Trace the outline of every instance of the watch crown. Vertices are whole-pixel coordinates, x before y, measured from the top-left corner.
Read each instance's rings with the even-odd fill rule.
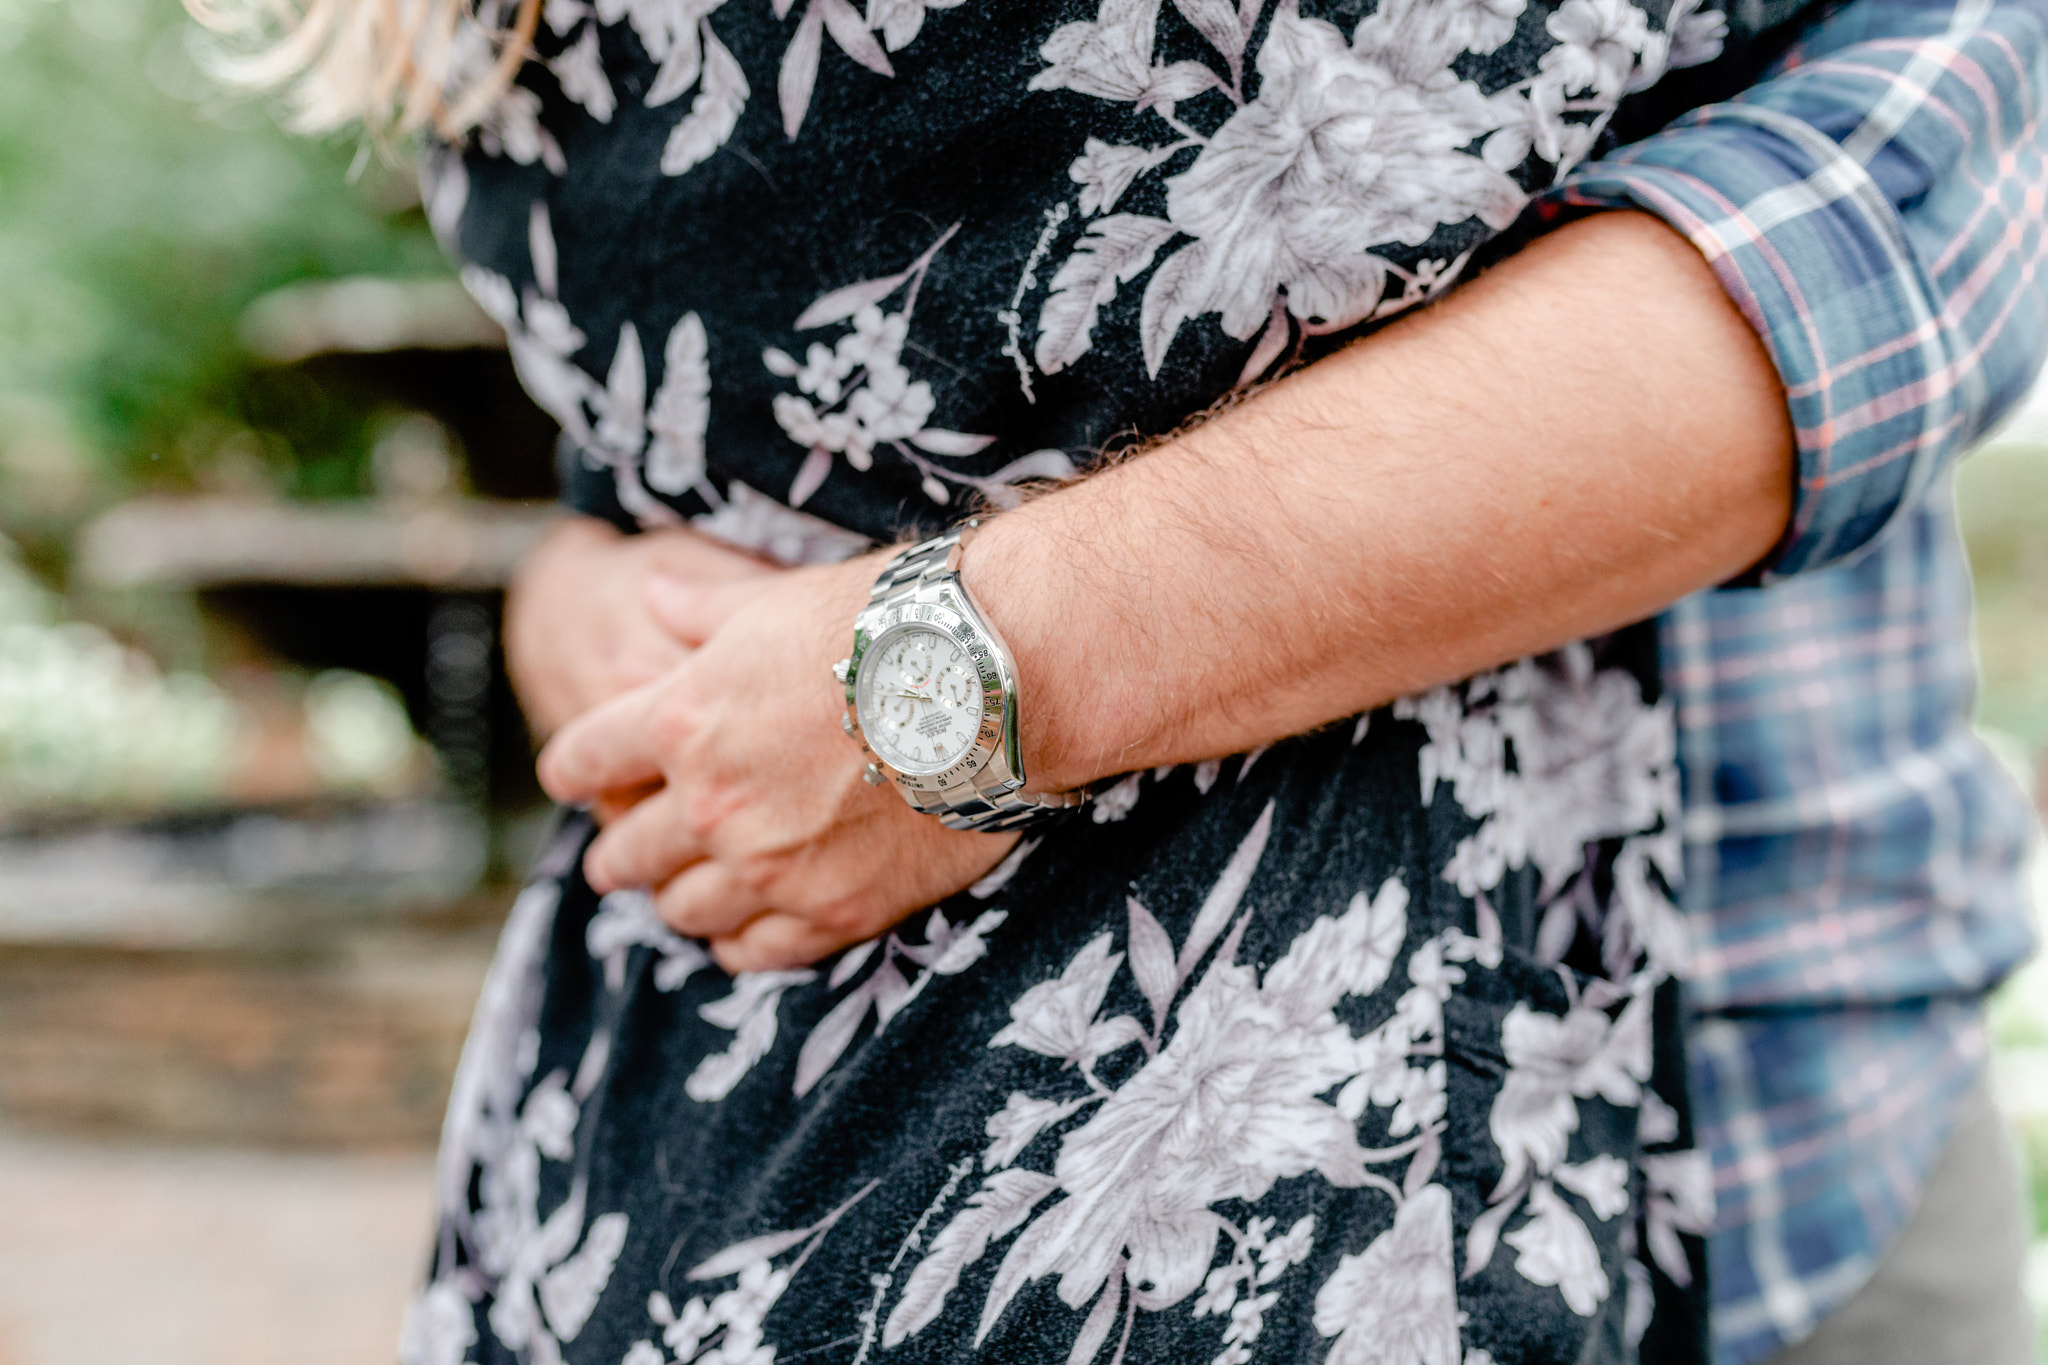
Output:
[[[836,680],[843,684],[847,682],[851,668],[851,660],[850,656],[835,662],[832,666],[832,673]]]
[[[878,786],[883,785],[886,779],[875,763],[868,763],[863,774],[866,782],[871,785]]]
[[[855,734],[855,723],[851,712],[842,714],[842,730],[851,737]]]

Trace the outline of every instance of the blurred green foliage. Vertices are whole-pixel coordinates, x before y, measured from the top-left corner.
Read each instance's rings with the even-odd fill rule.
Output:
[[[2016,738],[2027,754],[2038,756],[2048,747],[2048,442],[2031,428],[1986,446],[1963,463],[1957,477],[1957,508],[1969,545],[1977,596],[1977,643],[1982,672],[1981,723]]]
[[[205,38],[174,0],[0,0],[0,481],[9,521],[100,502],[136,488],[260,484],[302,497],[360,493],[371,413],[359,397],[253,360],[238,343],[234,323],[252,298],[289,281],[363,273],[415,276],[447,272],[413,200],[408,172],[387,166],[349,141],[309,142],[285,135],[259,101],[222,95],[194,55]]]
[[[1980,670],[1979,722],[1986,738],[2038,800],[2044,750],[2048,752],[2048,390],[2043,390],[2010,429],[1962,462],[1956,478],[1956,510],[1969,550],[1976,593],[1975,631]],[[1992,1000],[1991,1023],[2002,1099],[2013,1121],[2030,1190],[2035,1239],[2028,1280],[2041,1329],[2036,1358],[2048,1365],[2048,964],[2036,959],[2003,986]],[[2037,914],[2048,897],[2048,866],[2037,851],[2030,873]]]

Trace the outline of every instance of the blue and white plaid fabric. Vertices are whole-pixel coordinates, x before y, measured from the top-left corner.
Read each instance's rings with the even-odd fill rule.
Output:
[[[1803,1337],[1864,1283],[1907,1217],[1985,1053],[1982,998],[2032,947],[2019,869],[2034,822],[2026,803],[1969,730],[1974,691],[1967,568],[1948,498],[1949,465],[2022,397],[2048,349],[2048,132],[2048,0],[1856,0],[1813,28],[1762,84],[1575,172],[1545,207],[1630,206],[1656,213],[1697,244],[1764,340],[1787,387],[1799,443],[1800,485],[1793,525],[1759,581],[1683,600],[1664,620],[1665,676],[1679,713],[1685,782],[1686,902],[1694,932],[1692,1064],[1699,1139],[1715,1159],[1719,1208],[1711,1252],[1717,1358],[1745,1365]]]

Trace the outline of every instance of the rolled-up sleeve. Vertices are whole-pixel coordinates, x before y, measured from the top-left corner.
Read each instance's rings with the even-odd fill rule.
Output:
[[[1659,216],[1696,244],[1765,343],[1784,384],[1798,441],[1798,488],[1791,525],[1759,576],[1763,582],[1842,562],[1873,542],[2024,395],[2048,351],[2048,137],[2041,120],[2048,95],[2048,0],[1971,0],[1961,3],[1856,0],[1810,30],[1766,78],[1737,97],[1696,110],[1660,132],[1577,169],[1546,195],[1540,208],[1635,207]]]

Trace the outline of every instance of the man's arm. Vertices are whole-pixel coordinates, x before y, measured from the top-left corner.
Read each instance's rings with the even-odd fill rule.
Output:
[[[1000,519],[969,551],[968,577],[1023,659],[1028,753],[1044,786],[1063,785],[1177,756],[1208,756],[1323,722],[1393,694],[1643,615],[1769,555],[1765,575],[1825,567],[1866,543],[2021,391],[2040,363],[2044,337],[2041,102],[2048,93],[2048,58],[2038,0],[1943,4],[1856,0],[1811,35],[1807,62],[1573,177],[1560,201],[1651,209],[1700,248],[1686,256],[1654,225],[1619,216],[1572,223],[1439,306],[1273,387],[1201,432]],[[571,800],[663,775],[670,787],[620,821],[591,850],[590,871],[604,885],[654,885],[671,924],[709,938],[728,968],[782,965],[867,936],[991,864],[1001,849],[941,838],[891,794],[862,787],[835,731],[836,699],[807,691],[809,671],[838,656],[872,561],[773,583],[738,617],[732,591],[682,592],[661,613],[708,644],[668,680],[573,725],[542,765],[550,789]],[[1644,272],[1617,283],[1599,274],[1607,243]],[[1432,391],[1426,353],[1459,379]],[[1749,331],[1728,332],[1732,297]],[[1333,571],[1372,558],[1363,578]],[[1709,262],[1724,293],[1703,290]]]
[[[1209,660],[1201,677],[1158,677],[1168,699],[1182,683],[1218,688],[1216,714],[1145,718],[1151,681],[1121,684],[1112,647],[1088,729],[1057,719],[1077,686],[1056,627],[1030,656],[1044,715],[1036,770],[1050,785],[1109,760],[1109,771],[1259,742],[1258,706],[1276,703],[1301,726],[1540,647],[1644,616],[1751,566],[1761,581],[1839,564],[1873,541],[2024,394],[2048,352],[2048,7],[2035,0],[1859,0],[1818,25],[1763,83],[1575,173],[1537,209],[1647,209],[1690,242],[1729,305],[1660,291],[1705,283],[1639,215],[1602,216],[1617,256],[1580,250],[1568,267],[1600,288],[1592,300],[1522,288],[1516,261],[1386,335],[1300,376],[1324,387],[1325,430],[1290,434],[1288,409],[1248,407],[1183,443],[1184,476],[1132,466],[1082,493],[1100,522],[1063,550],[1113,570],[1099,545],[1132,539],[1152,495],[1175,499],[1167,543],[1208,516],[1223,588],[1191,616],[1161,600],[1127,624]],[[1271,498],[1283,482],[1225,489],[1209,469],[1233,449],[1269,481],[1333,477],[1319,521],[1356,515],[1379,543],[1345,549],[1309,525],[1268,548],[1282,577],[1266,583],[1217,496]],[[1305,599],[1312,608],[1302,646],[1237,657],[1248,602]],[[1029,530],[1060,531],[1013,517],[969,553],[1000,595]],[[1745,401],[1773,371],[1779,412],[1769,442]],[[1753,461],[1797,442],[1780,501]],[[1313,451],[1332,435],[1362,444],[1351,460],[1317,466]],[[1340,397],[1353,382],[1372,394],[1370,411],[1344,415]],[[1032,604],[1019,592],[1015,627],[1033,639]],[[1488,464],[1487,439],[1528,458]],[[1527,260],[1558,250],[1575,227],[1531,248]],[[1334,612],[1356,628],[1350,638],[1321,624]],[[1455,592],[1431,596],[1462,569]],[[1726,324],[1747,322],[1749,346]]]
[[[2024,396],[2048,353],[2048,7],[2040,0],[1855,0],[1812,29],[1765,81],[1573,173],[1536,210],[1636,207],[1663,218],[1694,243],[1765,343],[1787,392],[1799,446],[1799,488],[1792,524],[1759,573],[1761,583],[1846,562],[1879,537]]]
[[[1168,445],[997,519],[968,548],[962,574],[1020,661],[1026,769],[1036,785],[1060,790],[1118,772],[1242,751],[1425,687],[1645,618],[1682,595],[1742,573],[1780,539],[1793,501],[1794,444],[1783,392],[1759,340],[1688,242],[1644,213],[1607,213],[1566,225],[1439,304],[1284,380]]]
[[[999,517],[970,548],[964,576],[1020,659],[1027,755],[1037,786],[1063,786],[1170,759],[1216,756],[1300,731],[1400,693],[1624,623],[1751,564],[1780,534],[1791,498],[1792,442],[1776,377],[1752,333],[1691,246],[1645,215],[1615,213],[1570,224],[1442,304],[1266,388],[1226,415],[1160,449]],[[659,589],[656,612],[699,650],[661,681],[602,706],[565,728],[541,758],[542,781],[557,799],[580,802],[659,783],[592,843],[584,865],[594,887],[654,886],[664,919],[708,939],[732,971],[814,960],[974,881],[1015,838],[951,832],[861,779],[862,755],[841,735],[830,668],[881,564],[875,557],[733,585]]]

